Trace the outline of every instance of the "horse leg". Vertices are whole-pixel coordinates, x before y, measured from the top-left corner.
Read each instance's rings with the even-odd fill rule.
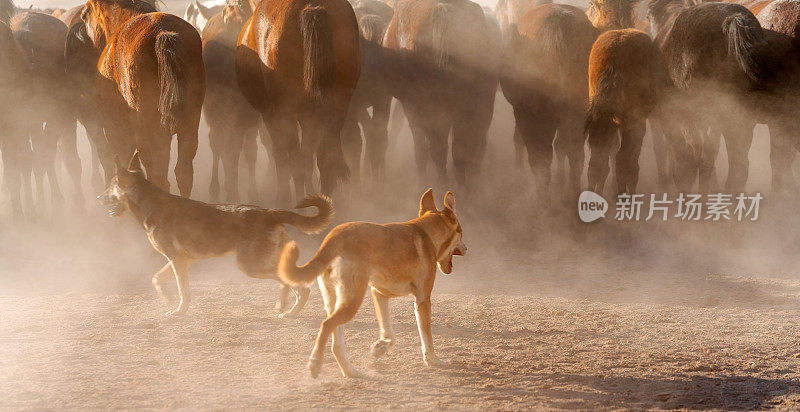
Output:
[[[243,132],[237,128],[230,132],[226,140],[226,148],[220,153],[225,174],[225,181],[226,201],[229,203],[237,203],[239,200],[239,161],[242,150],[244,139]]]
[[[303,174],[298,173],[299,153],[299,142],[295,118],[284,114],[277,114],[273,116],[265,115],[263,119],[272,142],[271,147],[277,174],[276,203],[278,207],[290,207],[292,199],[290,181],[293,177],[295,186],[298,191],[298,196],[302,196],[301,191],[304,183]],[[267,137],[262,134],[261,138],[265,146],[269,144],[264,141]]]
[[[746,121],[742,121],[732,124],[726,124],[722,131],[726,144],[729,162],[729,170],[725,188],[728,193],[737,194],[744,191],[748,176],[749,168],[749,161],[748,156],[753,138],[753,130],[754,124]]]
[[[549,119],[543,118],[538,119],[533,117],[530,113],[519,113],[516,117],[518,127],[525,143],[528,154],[528,160],[533,173],[539,200],[546,203],[549,198],[549,187],[551,179],[551,166],[553,155],[553,142],[556,129],[555,123]]]
[[[638,183],[639,167],[639,158],[644,135],[646,132],[646,124],[645,119],[629,119],[629,121],[620,128],[621,141],[619,150],[616,157],[616,168],[617,174],[618,194],[625,193],[636,193],[636,188]]]
[[[662,128],[666,140],[670,150],[671,168],[671,174],[676,187],[680,191],[687,193],[691,190],[696,174],[697,166],[696,160],[693,149],[687,141],[686,137],[681,129],[682,122],[669,121],[665,121],[664,113],[659,111],[655,116]]]
[[[321,191],[322,193],[330,196],[338,184],[347,180],[349,175],[349,170],[345,161],[342,146],[341,135],[343,122],[339,122],[330,120],[325,120],[321,126],[322,135],[316,151],[317,164],[320,173]]]
[[[372,116],[365,129],[365,163],[369,166],[372,183],[377,186],[383,182],[384,176],[386,157],[386,153],[388,146],[388,126],[391,104],[391,96],[387,96],[377,100],[373,106]]]
[[[648,121],[650,125],[651,135],[653,143],[653,150],[656,163],[658,187],[662,190],[667,190],[670,184],[669,181],[669,149],[660,122],[654,118],[650,118]]]
[[[427,168],[430,149],[422,126],[423,118],[417,116],[415,111],[412,107],[408,107],[405,112],[408,118],[408,121],[414,143],[414,148],[415,160],[418,171],[418,178],[421,183],[421,186],[427,186],[423,183],[427,177]]]
[[[430,153],[430,157],[437,171],[438,183],[444,186],[447,182],[447,165],[449,145],[450,122],[442,115],[434,115],[424,122],[424,129]]]
[[[487,133],[491,122],[494,100],[490,97],[488,101],[468,101],[456,116],[453,126],[452,157],[458,185],[465,190],[470,190],[473,176],[477,175],[486,150]]]
[[[772,191],[778,199],[782,199],[792,191],[796,189],[792,183],[792,172],[791,168],[796,152],[795,148],[791,145],[791,136],[795,136],[797,133],[791,133],[790,128],[780,123],[772,123],[769,125],[770,141],[770,160],[772,172]]]
[[[257,144],[258,134],[258,127],[253,127],[244,132],[244,137],[242,151],[247,168],[248,184],[248,201],[252,203],[257,203],[258,199],[258,193],[256,177],[256,165],[258,148]]]
[[[4,183],[8,189],[11,200],[13,219],[20,220],[23,216],[23,209],[21,199],[21,183],[22,177],[21,162],[22,160],[19,145],[12,141],[6,142],[0,141],[0,152],[2,152],[2,159],[4,167],[3,172]]]
[[[60,147],[63,159],[68,173],[73,183],[73,194],[76,206],[81,210],[84,205],[84,196],[82,190],[82,183],[81,179],[82,171],[81,161],[77,149],[77,122],[75,118],[66,119],[62,124],[60,136]]]
[[[174,170],[180,194],[184,197],[190,197],[193,185],[193,160],[196,154],[198,146],[198,126],[197,122],[188,122],[188,124],[180,128],[177,133],[178,153],[177,161]],[[166,157],[167,164],[166,168],[168,169],[169,159],[169,150]],[[171,141],[171,136],[165,140]],[[169,186],[167,185],[167,191]]]
[[[391,108],[391,100],[389,104],[390,104],[391,113],[389,115],[390,119],[388,121],[389,123],[387,127],[387,138],[396,141],[402,129],[404,117],[408,117],[403,104],[398,100],[395,99],[393,108]],[[411,121],[410,116],[408,119],[409,125]]]
[[[720,145],[721,137],[720,131],[717,127],[712,125],[706,134],[702,132],[701,136],[703,139],[700,157],[699,172],[699,189],[701,193],[707,193],[712,190],[716,190],[718,184],[716,179],[715,162],[718,155]]]
[[[513,135],[513,141],[515,157],[515,164],[518,169],[521,170],[523,169],[525,161],[526,151],[525,143],[519,130],[515,124]]]
[[[588,132],[588,142],[590,150],[590,156],[588,170],[588,180],[589,190],[602,195],[604,188],[610,169],[609,163],[613,144],[617,137],[617,127],[610,128],[599,126],[597,127],[589,127]]]
[[[137,134],[137,145],[140,159],[144,167],[146,174],[147,180],[169,193],[170,187],[168,180],[168,175],[170,156],[171,139],[159,127],[145,134],[141,133]]]
[[[567,172],[567,181],[569,189],[568,196],[579,193],[581,185],[581,180],[585,159],[585,137],[582,120],[585,115],[583,112],[578,111],[566,117],[559,126],[558,129],[556,142],[560,140],[561,142],[558,146],[554,145],[554,148],[560,148],[561,154],[555,153],[562,158],[566,158],[568,164],[561,165],[561,169]]]
[[[213,203],[218,203],[220,191],[219,174],[220,153],[223,149],[222,144],[219,140],[219,135],[221,134],[216,127],[211,127],[209,131],[209,141],[212,154],[212,162],[211,179],[209,187],[209,191],[210,201]]]
[[[53,126],[40,128],[38,124],[32,136],[33,147],[35,158],[34,173],[36,174],[37,188],[39,196],[39,204],[44,205],[44,178],[47,177],[51,193],[51,203],[53,206],[63,204],[64,199],[60,189],[55,171],[55,166],[58,140],[58,136],[55,132]]]
[[[357,190],[360,186],[361,158],[363,148],[362,133],[362,129],[359,124],[358,119],[358,114],[352,112],[359,109],[351,108],[351,113],[349,113],[341,133],[341,143],[346,162],[350,170],[352,187]],[[366,109],[362,109],[367,116]]]

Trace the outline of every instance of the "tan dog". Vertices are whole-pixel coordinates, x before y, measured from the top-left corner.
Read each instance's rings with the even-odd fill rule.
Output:
[[[113,216],[120,216],[127,210],[131,212],[145,230],[153,247],[170,261],[152,277],[152,282],[160,297],[170,303],[163,289],[164,277],[172,272],[177,282],[180,300],[176,309],[169,311],[167,315],[186,311],[190,299],[188,289],[188,266],[195,261],[235,253],[239,269],[249,277],[279,280],[276,272],[279,255],[284,246],[289,240],[288,233],[282,224],[289,224],[307,233],[316,233],[328,226],[333,214],[331,200],[323,196],[308,196],[298,204],[297,208],[317,207],[318,213],[313,216],[304,216],[290,211],[265,209],[254,206],[238,205],[212,205],[173,195],[162,190],[146,179],[141,169],[138,153],[135,153],[127,169],[119,164],[119,159],[115,157],[115,176],[104,194],[97,197],[101,202],[112,207],[108,213]],[[306,303],[309,293],[308,287],[290,287],[283,283],[279,310],[284,311],[290,289],[294,292],[296,299],[292,308],[280,316],[295,315]]]
[[[380,339],[371,346],[373,357],[382,356],[394,343],[394,333],[390,322],[388,298],[414,294],[417,323],[422,345],[423,360],[427,366],[440,364],[434,353],[431,331],[431,297],[437,266],[445,275],[452,272],[452,256],[466,254],[466,248],[462,241],[462,229],[456,216],[454,195],[448,191],[444,198],[444,210],[437,210],[431,188],[421,198],[418,218],[404,223],[376,224],[364,222],[351,222],[336,227],[326,237],[317,253],[306,265],[296,267],[299,251],[295,242],[289,242],[284,248],[278,268],[280,278],[285,282],[297,285],[307,284],[317,278],[329,317],[322,322],[309,362],[310,373],[315,378],[321,370],[323,352],[329,336],[333,334],[332,351],[343,375],[347,377],[356,377],[361,374],[348,363],[342,326],[354,317],[363,300],[366,289],[370,285],[380,329]]]

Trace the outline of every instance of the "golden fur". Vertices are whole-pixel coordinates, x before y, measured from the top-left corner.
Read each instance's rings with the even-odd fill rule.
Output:
[[[342,326],[353,318],[362,302],[368,286],[370,286],[380,327],[380,339],[372,345],[372,354],[376,357],[383,355],[394,343],[394,334],[390,322],[388,298],[412,294],[415,298],[417,323],[422,343],[423,360],[428,367],[441,363],[434,354],[431,330],[431,297],[437,266],[445,274],[452,273],[452,255],[462,255],[467,251],[462,241],[462,231],[455,212],[455,197],[449,192],[444,196],[444,210],[437,210],[431,188],[421,198],[418,218],[402,223],[376,224],[365,222],[351,222],[337,226],[328,234],[314,257],[305,265],[297,268],[298,246],[292,241],[284,247],[278,269],[280,279],[289,284],[308,284],[317,277],[328,315],[322,324],[308,364],[312,375],[316,377],[321,369],[323,352],[329,336],[333,333],[332,350],[343,376],[356,377],[360,375],[347,360]]]

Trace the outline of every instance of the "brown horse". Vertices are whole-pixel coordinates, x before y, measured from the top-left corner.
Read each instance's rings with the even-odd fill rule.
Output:
[[[212,153],[212,167],[211,184],[209,190],[212,202],[218,202],[220,189],[218,174],[220,159],[224,168],[226,197],[228,202],[237,202],[239,198],[239,164],[240,156],[243,152],[248,169],[248,199],[254,202],[258,197],[256,184],[255,167],[257,151],[257,138],[261,121],[259,113],[249,104],[240,91],[236,82],[235,61],[235,51],[239,33],[252,14],[249,2],[229,0],[220,12],[209,19],[202,33],[203,47],[203,59],[205,64],[207,87],[204,105],[205,118],[209,128],[209,137]]]
[[[282,0],[260,2],[240,34],[236,52],[236,70],[239,87],[252,106],[261,113],[273,142],[273,151],[278,173],[278,203],[284,205],[290,202],[289,178],[293,178],[298,199],[302,197],[305,183],[310,183],[314,154],[319,168],[322,193],[332,194],[338,182],[348,179],[348,169],[342,153],[341,134],[353,92],[357,84],[361,65],[361,53],[359,45],[359,29],[353,9],[346,0]],[[298,123],[303,134],[302,145],[298,152]]]
[[[425,179],[428,159],[432,159],[437,171],[440,184],[447,181],[448,138],[452,129],[452,155],[457,183],[463,188],[472,189],[470,185],[478,174],[486,146],[486,134],[493,115],[495,94],[497,90],[500,41],[480,6],[467,0],[400,0],[385,35],[384,46],[400,53],[404,87],[398,88],[396,96],[403,105],[414,139],[416,160],[420,179]]]
[[[34,152],[34,172],[36,179],[39,206],[44,204],[44,178],[48,179],[52,204],[61,204],[63,200],[56,173],[56,154],[60,150],[73,184],[73,193],[76,205],[82,208],[83,200],[81,177],[81,164],[77,153],[76,112],[72,103],[73,90],[65,78],[64,44],[67,29],[65,24],[51,15],[35,12],[25,12],[12,17],[11,28],[15,38],[27,55],[32,67],[31,74],[32,87],[31,94],[31,105],[37,109],[32,111],[27,119],[29,126],[29,132]]]
[[[199,34],[191,25],[174,15],[155,12],[153,5],[137,0],[89,0],[86,4],[82,16],[89,37],[97,49],[102,51],[97,66],[98,74],[95,89],[95,97],[102,116],[105,132],[114,152],[126,159],[138,148],[148,179],[165,190],[169,189],[168,172],[172,135],[177,133],[178,157],[175,172],[180,194],[187,197],[191,194],[193,179],[193,159],[196,153],[198,141],[198,129],[205,89],[205,72],[202,60],[202,44]]]
[[[29,62],[26,55],[14,39],[11,29],[5,22],[0,21],[0,55],[5,56],[0,61],[0,126],[0,151],[3,163],[3,178],[11,199],[12,212],[15,219],[23,217],[26,208],[23,204],[23,196],[27,201],[27,207],[32,206],[31,191],[31,159],[29,134],[29,128],[24,122],[30,113],[31,105]]]
[[[581,125],[585,116],[585,104],[587,100],[588,68],[589,54],[598,32],[581,9],[572,6],[556,4],[546,4],[532,9],[521,19],[506,48],[501,86],[504,94],[514,108],[517,131],[525,142],[540,201],[546,201],[549,197],[549,190],[554,141],[556,132],[569,159],[569,187],[572,192],[578,192],[584,159],[584,136]]]
[[[669,79],[661,52],[646,33],[635,29],[610,30],[600,35],[592,48],[589,61],[589,86],[590,104],[585,125],[591,154],[588,173],[589,189],[601,194],[609,171],[608,161],[618,131],[621,139],[619,150],[615,157],[617,188],[618,193],[635,193],[638,180],[638,160],[646,128],[646,120],[656,107],[669,83]]]
[[[391,7],[378,0],[351,0],[361,33],[361,44],[363,60],[359,81],[352,97],[348,114],[342,133],[342,145],[346,161],[351,172],[351,179],[356,186],[360,183],[362,148],[362,130],[365,144],[365,163],[368,167],[369,176],[374,184],[383,181],[385,156],[388,145],[388,125],[391,107],[392,91],[389,83],[393,81],[390,77],[394,72],[391,51],[382,47],[383,37],[394,12]],[[370,115],[368,108],[373,109]]]

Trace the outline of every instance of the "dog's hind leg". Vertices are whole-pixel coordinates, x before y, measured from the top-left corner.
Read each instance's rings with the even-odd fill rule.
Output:
[[[172,271],[172,265],[168,262],[165,266],[160,269],[157,273],[153,275],[152,279],[152,283],[155,289],[159,296],[165,303],[170,304],[172,300],[171,297],[166,294],[163,289],[165,280],[167,280],[163,277]]]
[[[185,313],[188,308],[188,305],[190,301],[190,297],[188,287],[188,269],[189,261],[185,258],[177,258],[170,261],[175,277],[179,294],[179,303],[176,309],[167,312],[167,316],[173,315],[179,313]]]
[[[285,312],[288,305],[289,298],[289,294],[292,290],[290,286],[284,283],[281,283],[280,295],[279,299],[276,303],[276,309],[279,315]]]
[[[373,357],[377,358],[387,353],[390,347],[394,345],[394,332],[391,323],[389,307],[389,298],[381,293],[373,287],[371,291],[375,308],[376,315],[378,320],[380,332],[380,339],[374,342],[371,346],[371,353]]]
[[[321,370],[323,353],[329,336],[335,332],[339,327],[353,318],[361,304],[366,290],[368,278],[361,279],[358,274],[354,274],[352,283],[348,285],[336,285],[333,276],[340,277],[335,272],[342,269],[338,268],[330,275],[322,275],[318,281],[329,315],[322,323],[309,361],[309,367],[312,377],[316,378]],[[340,330],[334,337],[332,348],[333,353],[344,377],[357,377],[361,375],[349,364],[346,354],[343,334]],[[356,290],[345,290],[349,287],[354,287]]]
[[[279,314],[279,318],[289,318],[296,317],[305,305],[308,299],[310,292],[310,288],[303,286],[290,287],[290,289],[294,294],[296,299],[294,304],[289,311]]]

